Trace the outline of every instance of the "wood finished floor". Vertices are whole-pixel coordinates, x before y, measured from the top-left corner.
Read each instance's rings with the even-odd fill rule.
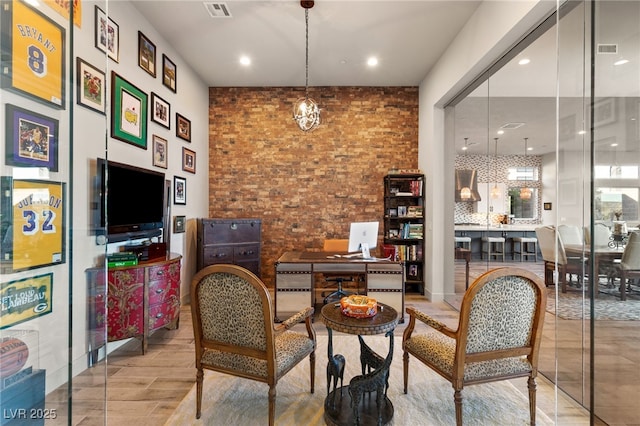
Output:
[[[101,425],[126,426],[152,426],[163,425],[195,382],[195,371],[192,324],[188,305],[182,307],[179,330],[159,330],[151,336],[147,353],[143,357],[140,344],[135,338],[109,355],[106,363],[102,362],[74,377],[70,400],[66,386],[47,395],[46,408],[57,408],[58,418],[45,424]],[[538,379],[538,391],[537,406],[559,425],[589,425],[588,413],[576,402],[559,391],[557,400],[554,386],[544,376]],[[406,305],[417,307],[453,327],[457,322],[457,313],[447,302],[431,303],[418,294],[411,293],[406,295]],[[548,314],[546,328],[549,334],[547,348],[563,336],[553,336],[554,316]],[[464,263],[456,262],[456,287],[464,288]],[[486,263],[471,262],[471,280],[486,270]],[[526,380],[519,379],[511,381],[526,395]],[[542,272],[542,263],[530,263],[526,267]],[[317,333],[326,333],[325,327],[317,320],[315,326]],[[396,335],[401,335],[405,325],[401,323],[396,330]],[[69,399],[72,410],[72,418],[69,422],[68,411]],[[569,332],[568,340],[576,338]],[[621,425],[634,423],[615,422]]]

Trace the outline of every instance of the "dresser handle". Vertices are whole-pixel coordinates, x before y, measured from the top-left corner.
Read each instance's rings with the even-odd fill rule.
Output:
[[[162,270],[160,270],[156,272],[157,277],[158,276],[162,276],[164,275],[164,271]]]
[[[217,253],[215,257],[219,258],[226,257],[226,254],[224,253],[219,253],[218,255]]]
[[[156,289],[156,293],[159,294],[163,293],[164,291],[164,289],[158,288],[160,289]]]
[[[163,313],[158,313],[156,316],[156,318],[161,318],[163,317]]]

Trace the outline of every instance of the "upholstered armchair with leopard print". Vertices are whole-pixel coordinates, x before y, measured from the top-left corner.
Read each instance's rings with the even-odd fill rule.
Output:
[[[453,329],[441,322],[412,307],[405,309],[409,316],[409,323],[403,335],[404,393],[408,392],[410,354],[430,367],[451,383],[454,389],[454,398],[457,426],[462,425],[462,390],[463,386],[528,376],[530,423],[535,425],[536,397],[536,378],[538,370],[538,357],[546,303],[546,295],[544,281],[532,272],[518,268],[498,268],[487,272],[476,279],[465,293],[461,306],[457,329]],[[414,334],[417,319],[430,327],[425,334]]]
[[[196,418],[200,418],[202,401],[204,369],[215,371],[267,383],[269,387],[269,425],[273,425],[275,416],[276,384],[291,369],[308,356],[310,363],[310,392],[314,393],[316,335],[311,323],[313,308],[308,307],[279,324],[274,324],[274,311],[268,289],[260,279],[249,271],[239,266],[218,264],[205,267],[194,276],[191,286],[191,308],[195,339],[197,396],[196,401]],[[298,322],[306,323],[306,333],[289,330]]]

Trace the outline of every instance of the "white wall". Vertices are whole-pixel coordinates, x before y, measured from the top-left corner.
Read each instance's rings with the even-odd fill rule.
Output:
[[[14,104],[59,120],[59,173],[38,169],[21,169],[2,166],[2,175],[35,177],[67,183],[67,219],[65,231],[67,254],[65,263],[2,276],[3,283],[53,272],[53,312],[2,331],[2,336],[16,330],[36,330],[39,337],[38,348],[32,347],[32,354],[39,354],[34,367],[47,370],[46,384],[48,393],[68,381],[68,362],[72,362],[73,376],[87,368],[87,286],[86,269],[104,264],[104,253],[115,248],[97,245],[91,229],[90,206],[96,159],[100,157],[162,172],[172,183],[174,175],[187,179],[187,205],[171,205],[171,216],[184,215],[189,220],[208,216],[208,88],[181,58],[179,53],[166,43],[129,1],[83,1],[82,6],[82,26],[71,28],[67,19],[46,6],[39,7],[43,13],[65,28],[67,38],[65,46],[66,109],[58,110],[38,103],[19,95],[3,91],[0,105],[3,118],[6,103]],[[108,137],[110,101],[110,71],[116,72],[150,96],[154,91],[171,105],[171,130],[147,120],[147,150]],[[104,115],[76,104],[76,56],[106,73],[107,114]],[[105,54],[95,47],[94,32],[96,4],[119,25],[119,62],[106,58]],[[171,251],[183,255],[181,292],[183,301],[187,300],[191,277],[195,272],[195,232],[171,235]],[[138,31],[142,31],[156,46],[156,78],[151,76],[138,66]],[[152,165],[152,138],[154,133],[168,140],[168,169],[161,169]],[[162,85],[162,54],[166,54],[177,66],[177,94]],[[190,143],[176,137],[175,112],[190,119],[192,126]],[[196,151],[196,175],[182,171],[182,147]],[[67,351],[71,341],[72,351]]]
[[[504,53],[555,7],[555,1],[494,1],[482,3],[457,37],[420,85],[419,116],[419,167],[424,171],[426,178],[425,188],[427,225],[425,231],[426,258],[425,277],[425,295],[431,300],[435,301],[444,299],[444,283],[453,281],[453,257],[445,254],[453,252],[454,218],[453,181],[454,157],[454,146],[451,140],[445,140],[445,119],[443,106],[449,101],[492,63]]]

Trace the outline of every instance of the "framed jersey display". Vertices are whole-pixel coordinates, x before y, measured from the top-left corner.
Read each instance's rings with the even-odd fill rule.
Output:
[[[38,101],[61,109],[65,108],[64,98],[65,88],[65,32],[64,28],[52,21],[45,15],[29,6],[21,0],[2,2],[2,49],[3,53],[2,64],[2,87],[34,99]]]
[[[4,272],[12,272],[65,263],[65,183],[41,180],[30,180],[14,179],[10,177],[1,177],[0,182],[0,190],[2,195],[0,233],[1,240],[0,253]]]

